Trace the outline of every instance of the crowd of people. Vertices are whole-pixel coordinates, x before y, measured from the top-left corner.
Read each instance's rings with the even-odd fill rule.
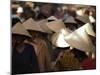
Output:
[[[96,67],[96,20],[96,7],[94,6],[86,5],[70,4],[66,4],[46,3],[38,2],[20,1],[12,1],[11,5],[11,9],[12,13],[11,14],[12,24],[11,28],[12,26],[12,74],[16,74],[35,73],[51,72],[62,71],[67,71],[80,70],[84,70],[95,69]]]

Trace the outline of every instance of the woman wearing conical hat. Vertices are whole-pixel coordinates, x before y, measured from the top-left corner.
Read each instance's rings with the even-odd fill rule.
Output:
[[[48,45],[47,45],[45,40],[46,36],[47,31],[46,33],[45,30],[41,29],[40,25],[38,24],[40,23],[38,23],[31,18],[29,19],[23,23],[23,26],[28,30],[32,37],[32,41],[34,42],[31,42],[31,43],[35,49],[36,54],[38,59],[40,72],[46,72],[51,71],[51,60],[48,48]]]
[[[39,70],[37,58],[34,48],[31,44],[27,43],[24,42],[25,39],[31,39],[31,36],[22,25],[21,23],[17,23],[12,29],[12,37],[13,41],[12,39],[13,46],[12,49],[13,47],[12,52],[12,74],[20,74],[31,73],[35,73],[39,72]]]

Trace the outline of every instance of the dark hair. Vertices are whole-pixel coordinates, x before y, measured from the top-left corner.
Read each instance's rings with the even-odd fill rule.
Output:
[[[17,34],[12,34],[12,37],[16,37],[14,38],[19,39],[25,40],[26,39],[30,39],[31,37],[25,35]]]
[[[85,58],[89,57],[84,53],[86,52],[79,50],[75,48],[72,50],[71,51],[80,62],[82,62]]]
[[[12,8],[12,14],[16,14],[17,8]]]
[[[76,18],[75,19],[75,20],[77,23],[78,24],[81,26],[85,24],[85,23],[81,21]]]
[[[12,18],[12,28],[16,23],[21,22],[18,18]]]
[[[24,13],[22,14],[22,18],[23,16],[26,20],[30,18],[35,18],[35,12],[29,7],[24,7]]]

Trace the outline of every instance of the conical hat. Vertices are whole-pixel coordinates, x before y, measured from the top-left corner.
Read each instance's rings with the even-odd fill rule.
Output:
[[[23,25],[27,30],[31,30],[43,32],[43,31],[40,27],[36,22],[37,21],[35,21],[31,18],[28,19],[28,20],[23,23]]]
[[[46,19],[48,20],[56,20],[58,19],[54,16],[50,16],[50,17]]]
[[[66,28],[64,24],[61,20],[55,20],[57,21],[52,21],[47,23],[48,28],[53,31],[56,32],[58,32],[62,29]]]
[[[51,37],[51,42],[54,46],[58,46],[56,44],[56,41],[59,35],[57,34],[59,33],[54,33]]]
[[[77,23],[74,18],[74,17],[71,16],[67,18],[64,22],[65,23],[75,23],[76,24]]]
[[[95,22],[95,18],[93,16],[89,16],[89,19],[91,23],[94,23]]]
[[[65,41],[64,37],[65,33],[66,35],[70,34],[70,33],[69,29],[63,29],[66,31],[61,32],[63,31],[55,33],[54,33],[51,38],[51,40],[52,44],[56,46],[57,47],[61,47],[62,48],[71,46]]]
[[[73,47],[83,51],[95,51],[95,47],[92,43],[91,40],[85,30],[85,26],[83,26],[73,32],[67,36],[65,38],[68,44],[69,44]]]
[[[84,23],[86,23],[90,22],[88,15],[83,15],[85,16],[78,16],[75,18],[83,22]]]
[[[52,33],[52,32],[48,27],[46,24],[47,22],[48,21],[44,19],[40,21],[37,21],[37,23],[43,31],[43,32],[48,33]]]
[[[19,23],[16,23],[12,29],[12,33],[14,34],[18,34],[27,36],[31,37],[31,36],[21,23],[17,22]]]
[[[96,35],[94,31],[93,32],[93,28],[91,24],[90,23],[86,23],[85,25],[85,29],[88,34],[92,36],[96,37]]]

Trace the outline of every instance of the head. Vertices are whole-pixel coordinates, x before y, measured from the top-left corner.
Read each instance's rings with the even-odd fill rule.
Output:
[[[22,35],[13,34],[12,37],[12,44],[13,48],[15,48],[23,44],[25,39],[29,37]]]
[[[75,48],[74,48],[70,51],[75,55],[75,59],[76,57],[81,63],[86,57],[87,59],[87,56],[84,51],[79,50]]]
[[[47,35],[48,34],[44,33],[38,31],[28,30],[32,37],[32,40],[39,39],[43,39],[47,37]]]
[[[38,32],[32,30],[28,30],[32,37],[32,40],[35,40],[38,36]]]
[[[80,64],[78,60],[74,57],[74,54],[69,51],[65,51],[63,54],[63,56],[59,59],[59,63],[60,67],[59,69],[62,70],[78,70],[80,66]]]
[[[28,19],[31,18],[35,18],[35,12],[29,7],[25,7],[23,8],[24,12],[22,15],[23,19],[24,17],[26,21]]]

